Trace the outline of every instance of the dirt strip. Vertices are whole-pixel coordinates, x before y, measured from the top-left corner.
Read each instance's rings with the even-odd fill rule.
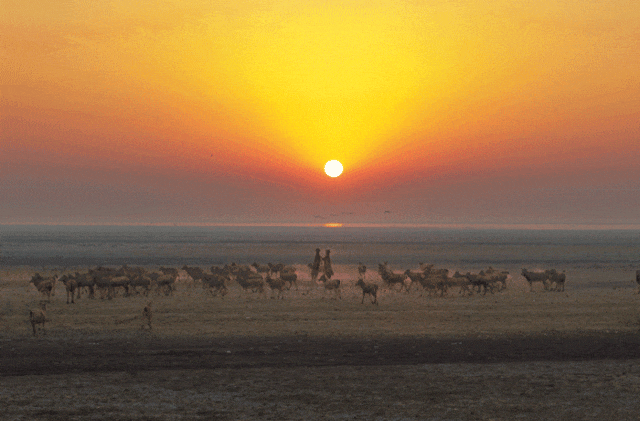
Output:
[[[38,338],[34,339],[4,339],[0,341],[0,376],[25,375],[148,370],[282,367],[411,365],[445,363],[492,363],[542,361],[571,361],[640,359],[640,334],[596,332],[557,335],[552,333],[532,336],[518,336],[487,338],[376,337],[371,339],[296,336],[276,337],[172,338],[147,338],[107,339],[94,342],[78,340]]]

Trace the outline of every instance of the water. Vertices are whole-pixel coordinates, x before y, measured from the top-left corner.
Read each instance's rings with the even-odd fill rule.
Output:
[[[360,227],[202,227],[142,226],[0,226],[0,264],[5,267],[28,266],[39,268],[62,268],[118,265],[167,266],[197,265],[205,267],[230,263],[276,262],[303,265],[312,261],[315,249],[330,249],[334,265],[357,265],[360,261],[372,269],[385,260],[395,269],[416,268],[421,261],[459,271],[475,271],[491,266],[519,274],[521,267],[532,269],[554,268],[583,273],[582,278],[589,278],[586,273],[603,272],[611,273],[612,282],[628,282],[640,265],[640,230],[545,230]]]

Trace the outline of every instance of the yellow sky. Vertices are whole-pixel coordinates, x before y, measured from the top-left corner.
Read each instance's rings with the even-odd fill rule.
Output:
[[[184,171],[198,167],[198,155],[231,156],[237,161],[244,157],[263,172],[284,172],[281,178],[304,169],[320,174],[327,159],[340,159],[348,173],[370,176],[373,168],[423,165],[441,167],[476,158],[485,161],[571,155],[595,158],[610,148],[636,153],[640,98],[640,3],[633,1],[404,1],[390,0],[182,1],[102,2],[3,0],[0,58],[2,62],[3,131],[6,139],[22,139],[24,150],[51,151],[63,148],[67,155],[86,156],[102,154],[110,159],[159,165],[170,155]],[[266,155],[279,163],[288,162],[293,169],[263,162]],[[252,172],[252,168],[235,168],[240,173]]]

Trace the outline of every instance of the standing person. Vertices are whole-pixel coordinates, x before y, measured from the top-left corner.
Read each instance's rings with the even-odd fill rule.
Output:
[[[327,248],[325,255],[322,259],[324,264],[324,274],[327,279],[330,279],[333,275],[334,273],[332,269],[330,254],[330,250],[328,249]]]
[[[323,260],[320,254],[320,250],[318,247],[315,252],[314,262],[310,265],[311,271],[311,275],[312,281],[316,281],[319,273],[320,271],[320,266]]]

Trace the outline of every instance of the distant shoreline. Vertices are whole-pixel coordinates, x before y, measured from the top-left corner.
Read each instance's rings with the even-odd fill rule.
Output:
[[[478,229],[394,226],[326,228],[319,226],[257,226],[253,225],[197,226],[142,226],[12,225],[0,227],[0,266],[34,266],[123,265],[205,265],[230,263],[275,262],[305,265],[311,261],[316,248],[333,250],[334,264],[358,265],[360,261],[372,268],[380,262],[388,261],[395,267],[409,268],[425,261],[454,270],[477,270],[491,266],[518,273],[522,267],[571,269],[601,268],[628,270],[640,267],[640,230],[572,230]]]
[[[248,228],[252,227],[263,228],[338,228],[415,229],[438,229],[461,230],[520,230],[524,231],[535,230],[574,231],[599,231],[640,230],[640,224],[433,224],[383,223],[343,223],[338,221],[322,223],[108,223],[54,223],[50,224],[36,223],[4,223],[0,222],[0,226],[17,228],[22,227],[106,227],[143,227],[208,228]]]

